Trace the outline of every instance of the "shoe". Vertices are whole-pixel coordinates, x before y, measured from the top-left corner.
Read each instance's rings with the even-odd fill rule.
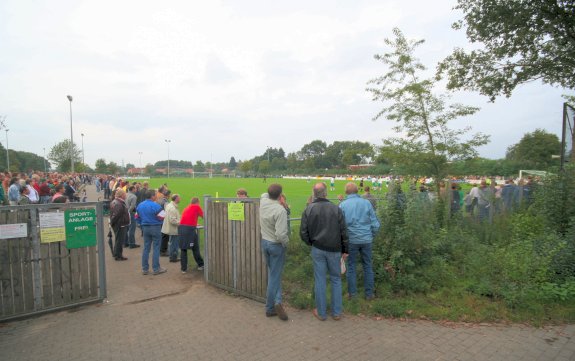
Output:
[[[170,259],[169,262],[174,263],[178,262],[181,260],[179,259]]]
[[[205,267],[201,266],[197,268],[198,271],[202,271],[205,269],[203,268]]]
[[[124,261],[128,259],[125,257],[115,257],[115,260],[118,261]]]
[[[281,320],[286,321],[288,320],[288,317],[282,305],[283,304],[276,304],[274,307],[274,309],[278,316]]]
[[[128,248],[129,246],[129,244],[124,244],[123,246],[124,248]]]
[[[341,320],[342,316],[340,315],[333,315],[332,318],[336,321],[337,321]]]
[[[149,273],[149,271],[147,270],[143,270],[142,273],[144,275],[148,275]]]
[[[182,270],[181,272],[182,274],[186,274],[188,272],[186,270]]]
[[[318,313],[316,308],[314,308],[312,312],[315,317],[319,320],[321,321],[325,321],[326,319],[327,318],[322,318]]]
[[[348,300],[352,300],[356,295],[350,293],[349,292],[347,296]]]
[[[270,311],[266,311],[266,317],[274,317],[278,315],[276,311],[274,310]]]
[[[166,252],[160,252],[160,256],[163,257],[169,257],[169,254]]]
[[[368,295],[370,296],[366,296],[366,300],[368,301],[371,301],[375,299],[375,296],[373,295]]]
[[[158,275],[164,273],[168,272],[167,271],[167,269],[161,268],[153,272],[153,275]]]
[[[133,244],[135,245],[130,245],[129,248],[133,249],[134,248],[138,248],[141,246],[137,244]]]

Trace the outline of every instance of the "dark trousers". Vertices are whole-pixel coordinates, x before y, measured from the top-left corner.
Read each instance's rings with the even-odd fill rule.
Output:
[[[187,252],[189,245],[193,243],[191,247],[192,252],[195,261],[199,267],[204,267],[204,261],[202,257],[200,252],[199,239],[196,227],[192,227],[180,226],[179,231],[180,242],[181,250],[181,259],[180,257],[182,271],[187,271],[188,263],[188,257]]]
[[[160,251],[162,253],[167,253],[168,251],[169,235],[162,233],[162,237]]]
[[[114,251],[113,253],[115,258],[119,258],[123,257],[123,247],[125,242],[127,242],[127,234],[128,228],[127,226],[125,227],[117,227],[113,228],[115,236]]]

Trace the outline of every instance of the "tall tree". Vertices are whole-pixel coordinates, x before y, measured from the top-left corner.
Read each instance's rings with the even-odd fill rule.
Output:
[[[70,144],[70,140],[66,139],[55,145],[51,148],[48,157],[56,166],[57,170],[65,172],[71,170]],[[81,148],[80,150],[74,142],[72,149],[72,155],[75,163],[81,162]]]
[[[237,163],[234,157],[232,156],[229,161],[228,166],[230,170],[234,170],[237,166]]]
[[[534,132],[526,133],[518,143],[507,148],[506,159],[515,161],[524,167],[546,170],[552,166],[559,166],[559,160],[553,159],[552,155],[560,155],[561,149],[561,142],[555,134],[549,133],[542,129],[536,129]]]
[[[458,0],[455,8],[463,12],[464,18],[452,25],[456,29],[466,28],[467,38],[473,43],[482,43],[485,48],[468,51],[458,48],[438,66],[438,74],[447,73],[449,89],[464,89],[478,91],[492,100],[501,95],[510,96],[515,87],[521,84],[539,79],[545,83],[575,90],[575,4],[573,0]]]
[[[403,165],[414,174],[423,174],[432,175],[437,179],[443,179],[446,175],[448,162],[453,160],[474,157],[477,153],[475,148],[488,142],[488,137],[479,133],[469,136],[470,127],[453,131],[447,124],[452,120],[475,113],[479,108],[457,104],[445,105],[445,97],[434,94],[434,79],[421,79],[420,75],[426,68],[414,55],[415,48],[425,41],[408,41],[400,30],[396,28],[393,31],[396,39],[385,39],[385,44],[393,50],[383,55],[375,55],[376,59],[384,63],[389,70],[386,74],[368,82],[372,87],[367,89],[373,96],[373,101],[381,101],[387,104],[373,119],[376,120],[383,116],[397,123],[395,130],[402,136],[385,140],[383,145],[394,150],[387,155],[393,159],[394,163]],[[467,142],[460,139],[464,135],[468,137]]]
[[[101,159],[97,159],[95,163],[95,171],[98,173],[107,173],[108,171],[107,165],[105,159],[99,158]]]

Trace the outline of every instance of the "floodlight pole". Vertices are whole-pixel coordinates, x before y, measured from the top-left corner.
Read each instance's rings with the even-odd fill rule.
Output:
[[[170,178],[170,146],[171,140],[167,139],[165,139],[166,144],[167,142],[168,148],[168,166],[167,168],[168,178]]]
[[[70,104],[70,126],[71,138],[70,136],[71,142],[70,147],[71,167],[71,173],[74,173],[74,168],[73,149],[73,144],[74,146],[73,139],[73,135],[72,116],[72,102],[73,98],[71,95],[67,95],[67,99],[69,100]]]

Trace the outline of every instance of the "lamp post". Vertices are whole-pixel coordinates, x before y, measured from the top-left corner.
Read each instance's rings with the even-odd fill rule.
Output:
[[[9,129],[5,129],[6,135],[6,152],[7,166],[7,170],[10,171],[10,167],[9,152],[8,137],[8,133]]]
[[[168,167],[167,171],[168,175],[168,178],[170,178],[170,146],[171,140],[165,139],[166,144],[167,142],[168,148]]]
[[[44,157],[44,161],[45,173],[47,173],[47,167],[46,156],[46,152],[45,147],[43,147]]]
[[[70,104],[70,122],[71,142],[70,147],[71,167],[71,173],[74,173],[74,168],[73,149],[73,136],[72,117],[72,102],[73,98],[71,95],[67,95],[67,99],[69,100]]]
[[[83,143],[84,133],[81,133],[81,135],[82,139],[81,137],[82,142],[81,140],[82,152],[82,163],[85,164],[84,155],[84,145]]]
[[[143,171],[142,166],[142,152],[138,152],[139,154],[139,161],[140,173],[141,175]]]

